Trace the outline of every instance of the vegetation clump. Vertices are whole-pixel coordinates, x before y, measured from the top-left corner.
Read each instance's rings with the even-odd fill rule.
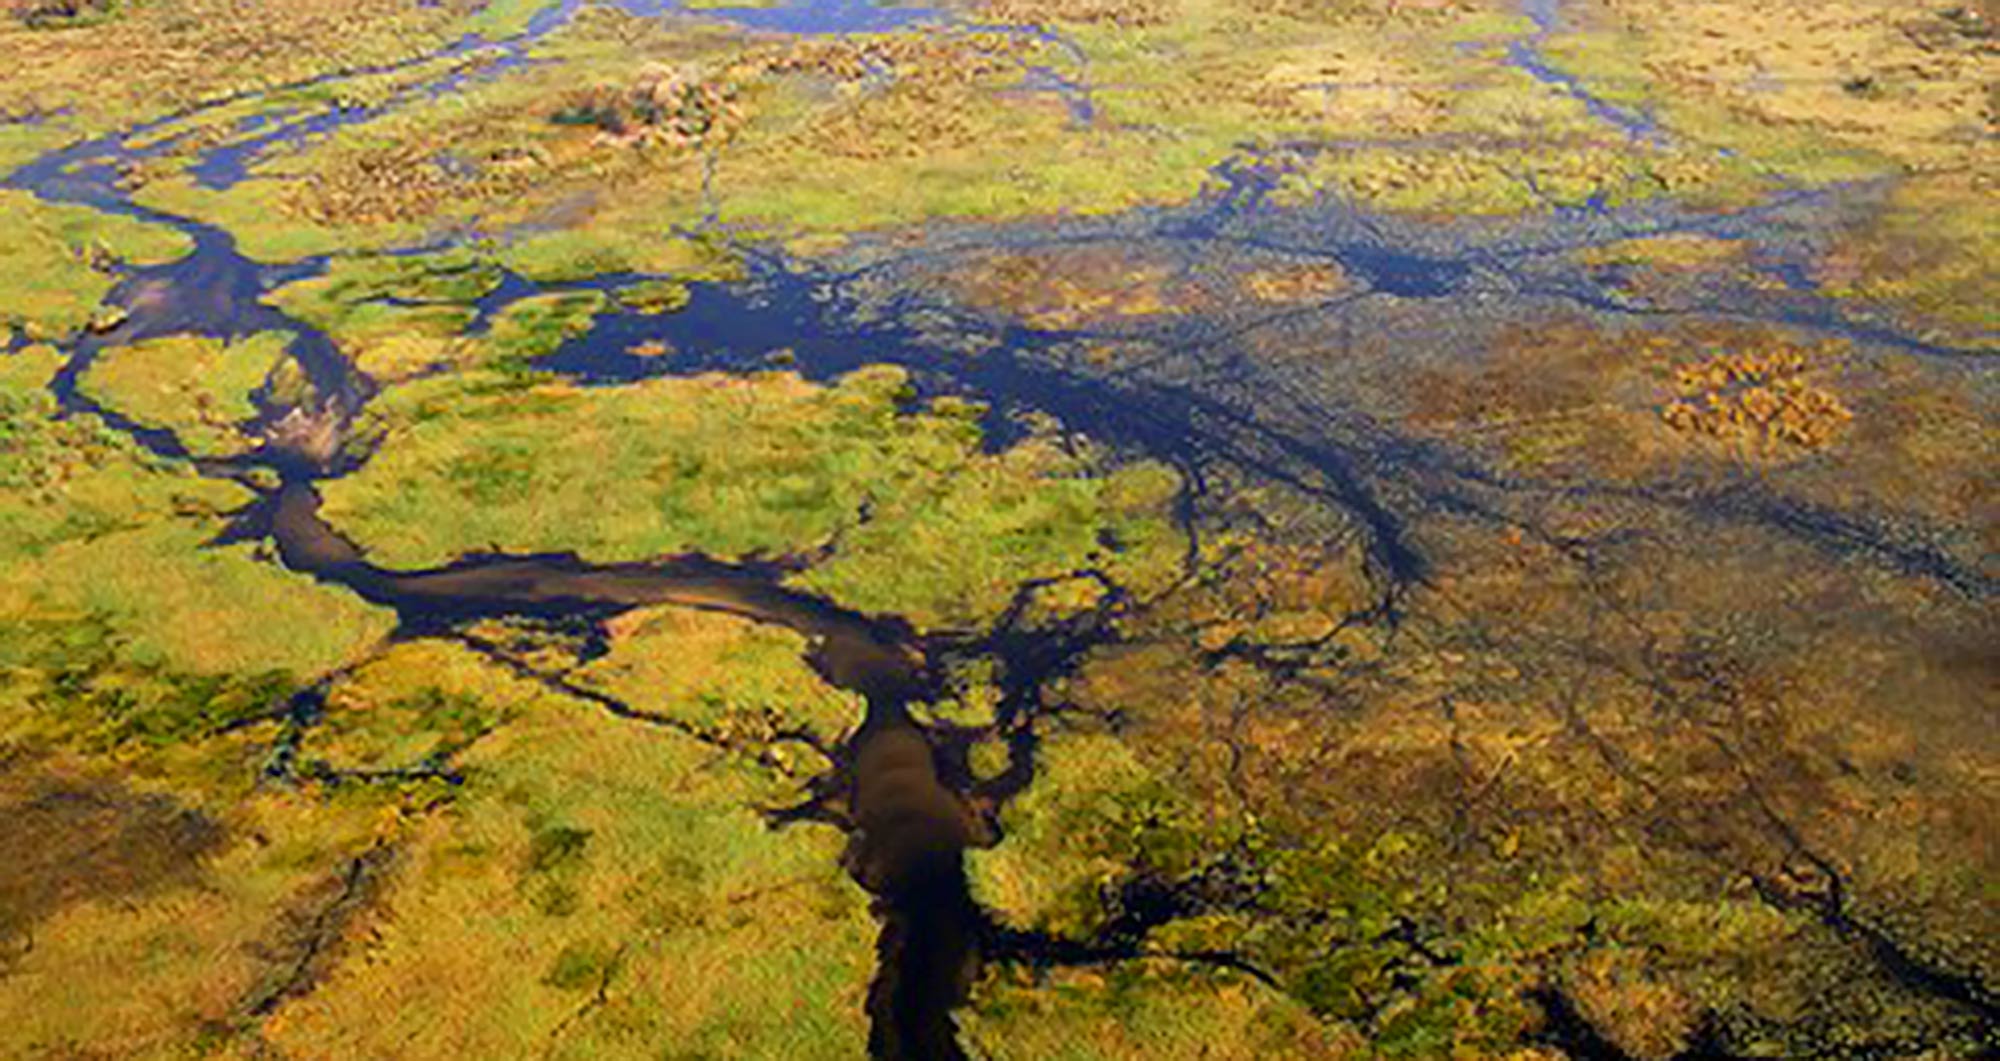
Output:
[[[1350,286],[1344,271],[1336,264],[1329,262],[1250,269],[1242,273],[1241,286],[1246,294],[1257,301],[1275,303],[1289,303],[1306,302],[1339,294]]]
[[[1179,283],[1170,264],[1119,248],[1086,246],[1079,249],[995,253],[984,255],[956,271],[946,282],[966,300],[977,306],[999,308],[1031,327],[1049,330],[1069,330],[1092,324],[1149,317],[1186,310],[1199,295],[1186,284]]]
[[[833,557],[798,576],[805,585],[867,611],[897,612],[923,624],[955,625],[998,613],[1029,572],[1052,575],[1096,565],[1143,585],[1170,573],[1177,545],[1164,516],[1176,485],[1171,473],[1148,464],[1103,471],[1091,457],[1039,439],[991,454],[981,452],[977,410],[945,403],[909,408],[906,375],[886,367],[858,372],[824,388],[787,373],[654,380],[611,390],[470,375],[409,383],[385,393],[370,410],[382,449],[363,470],[326,486],[326,515],[389,567],[438,564],[469,548],[576,552],[598,560],[638,559],[694,550],[723,557],[798,555],[838,542]]]
[[[45,29],[86,25],[112,17],[118,10],[120,0],[11,0],[10,13],[30,28]]]
[[[988,0],[980,5],[980,13],[988,22],[1016,25],[1055,25],[1064,23],[1103,24],[1129,28],[1155,26],[1168,22],[1174,12],[1171,0]]]
[[[721,146],[748,118],[741,100],[741,88],[735,81],[706,79],[697,72],[655,65],[644,68],[629,85],[622,87],[598,86],[577,91],[551,117],[557,124],[593,126],[615,142],[660,146],[675,150],[698,150]]]
[[[103,298],[112,290],[119,265],[150,265],[172,260],[189,251],[192,242],[174,230],[76,206],[46,203],[23,191],[0,189],[0,230],[8,235],[0,244],[0,324],[17,328],[33,339],[59,339],[88,327],[98,316]]]
[[[1805,379],[1808,355],[1795,347],[1763,352],[1722,353],[1676,370],[1675,384],[1679,397],[1662,408],[1662,419],[1677,430],[1719,437],[1755,437],[1814,450],[1829,445],[1853,414],[1834,393]]]
[[[220,456],[243,452],[256,444],[246,426],[259,412],[257,398],[284,362],[291,334],[272,331],[234,342],[194,336],[169,336],[100,352],[81,382],[85,392],[111,409],[147,426],[169,429],[192,454]]]

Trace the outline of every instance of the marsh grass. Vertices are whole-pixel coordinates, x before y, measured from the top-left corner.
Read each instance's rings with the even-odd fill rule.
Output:
[[[857,724],[864,708],[857,697],[829,687],[806,664],[807,641],[797,633],[735,617],[681,608],[666,607],[630,613],[617,619],[609,653],[579,668],[579,679],[646,711],[675,718],[728,739],[767,742],[777,730],[803,729],[814,733],[830,748]]]
[[[248,502],[250,494],[234,484],[196,477],[186,466],[154,458],[89,417],[56,419],[52,398],[37,385],[56,364],[55,355],[31,350],[0,361],[8,370],[0,395],[0,557],[0,731],[15,739],[75,740],[102,749],[133,742],[156,745],[195,737],[263,709],[289,688],[353,658],[389,628],[389,617],[341,590],[323,588],[259,559],[252,545],[212,546],[224,511]]]
[[[88,25],[41,31],[12,18],[0,18],[0,52],[14,58],[7,81],[0,85],[0,111],[62,112],[64,124],[77,131],[97,131],[181,110],[195,104],[261,88],[270,88],[341,70],[414,58],[460,34],[474,5],[462,0],[415,8],[385,0],[281,0],[261,6],[258,18],[248,19],[218,0],[164,0],[157,2],[111,5],[118,16]]]
[[[145,426],[169,429],[191,453],[209,457],[243,452],[254,445],[256,440],[239,428],[259,413],[253,398],[285,358],[292,333],[268,332],[233,341],[193,336],[171,336],[102,351],[82,379],[82,390],[105,406]]]
[[[193,245],[185,236],[174,230],[76,206],[44,203],[26,192],[0,189],[0,230],[8,235],[0,245],[0,320],[34,337],[58,339],[84,328],[115,281],[110,268],[116,263],[137,265],[156,264],[184,255]]]
[[[998,612],[1021,580],[1098,565],[1137,585],[1162,576],[1178,553],[1165,513],[1176,484],[1170,472],[1143,466],[1103,474],[1052,443],[1032,442],[993,455],[980,452],[977,410],[952,405],[902,412],[905,378],[898,370],[877,367],[822,388],[788,374],[655,380],[609,390],[546,383],[501,387],[472,377],[421,381],[389,391],[376,404],[383,449],[361,473],[328,485],[326,513],[383,563],[405,566],[436,564],[468,549],[560,550],[600,559],[630,559],[693,551],[728,557],[801,553],[838,540],[833,558],[802,577],[803,584],[868,610],[896,611],[924,624],[964,624]]]
[[[621,721],[578,703],[541,702],[467,753],[471,780],[449,816],[428,821],[416,834],[405,874],[382,910],[370,961],[346,966],[264,1028],[267,1037],[330,1057],[372,1056],[382,1050],[510,1052],[532,1042],[558,1056],[655,1057],[661,1042],[733,1056],[840,1057],[858,1050],[865,1034],[860,1002],[872,957],[873,928],[863,897],[840,876],[831,831],[767,829],[745,804],[778,794],[756,771],[669,732]]]

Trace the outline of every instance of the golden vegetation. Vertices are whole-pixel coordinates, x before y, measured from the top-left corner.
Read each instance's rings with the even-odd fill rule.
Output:
[[[1829,293],[1886,305],[1909,327],[1948,343],[1992,348],[1994,335],[2000,332],[2000,308],[1992,296],[1992,263],[2000,259],[2000,202],[1991,176],[1977,170],[1927,175],[1898,182],[1878,213],[1845,232],[1816,270]]]
[[[64,113],[63,124],[86,130],[100,130],[242,92],[265,89],[335,71],[411,58],[450,39],[463,19],[477,9],[480,0],[447,0],[417,7],[394,0],[277,0],[259,5],[253,18],[228,0],[100,3],[95,0],[15,0],[15,12],[44,13],[65,29],[36,29],[31,19],[0,19],[0,53],[9,57],[7,78],[0,80],[0,112]],[[114,12],[117,18],[94,19],[93,12]]]
[[[1676,430],[1726,438],[1760,438],[1806,448],[1818,448],[1830,444],[1853,415],[1834,393],[1806,379],[1808,365],[1827,359],[1832,352],[1824,348],[1810,352],[1793,346],[1769,350],[1718,354],[1699,362],[1676,369],[1675,388],[1680,396],[1662,409],[1661,418]]]
[[[1661,1061],[1683,1055],[1701,1017],[1698,1003],[1682,989],[1647,976],[1644,956],[1623,949],[1595,951],[1585,955],[1568,977],[1565,988],[1582,1018],[1627,1056],[1638,1061]]]
[[[1129,28],[1155,26],[1167,23],[1174,15],[1174,0],[985,0],[978,8],[983,19],[993,23],[1017,25],[1102,24]]]
[[[748,747],[771,745],[765,756],[775,764],[799,753],[798,745],[783,748],[773,743],[779,732],[809,731],[831,747],[862,717],[859,699],[829,687],[805,664],[806,640],[797,634],[735,617],[666,606],[626,614],[612,625],[613,637],[608,654],[579,668],[578,677],[587,686],[607,691],[642,709],[680,720],[718,739]]]
[[[327,226],[397,226],[433,221],[452,211],[521,194],[543,182],[558,160],[540,146],[505,145],[477,151],[469,157],[460,156],[451,146],[408,142],[371,146],[368,150],[337,153],[283,191],[280,202],[293,223],[307,222]]]
[[[1326,298],[1339,293],[1349,286],[1345,272],[1335,263],[1328,262],[1250,269],[1242,273],[1240,283],[1245,294],[1258,301],[1273,303],[1307,302]]]
[[[290,333],[264,333],[235,342],[192,336],[171,336],[102,351],[82,380],[83,390],[112,410],[148,426],[170,429],[190,452],[205,455],[225,455],[250,449],[256,442],[243,428],[258,412],[252,396],[264,389],[286,357]]]
[[[1891,158],[1908,167],[1928,170],[1979,169],[1981,158],[1990,160],[1992,28],[1990,15],[1975,5],[1888,5],[1850,0],[1715,0],[1698,20],[1680,17],[1644,0],[1610,0],[1607,6],[1622,28],[1623,49],[1639,61],[1640,71],[1696,135],[1713,136],[1751,153],[1768,155],[1784,136],[1759,144],[1765,129],[1811,129],[1824,152],[1845,145]]]
[[[740,86],[733,81],[704,80],[698,72],[648,65],[624,88],[600,86],[577,91],[552,116],[557,123],[594,126],[614,141],[644,145],[659,145],[669,149],[697,150],[721,146],[747,118],[739,99]]]
[[[1807,342],[1787,331],[1765,327],[1703,324],[1650,331],[1609,331],[1588,322],[1556,320],[1502,330],[1479,360],[1456,359],[1415,370],[1410,409],[1413,423],[1465,440],[1491,438],[1518,468],[1589,468],[1593,474],[1632,477],[1663,473],[1685,461],[1688,440],[1702,439],[1735,444],[1715,453],[1760,460],[1789,460],[1806,451],[1823,451],[1845,435],[1856,415],[1828,378],[1853,367],[1844,344]],[[1866,454],[1849,454],[1853,460],[1874,460]]]
[[[1169,264],[1117,246],[1101,246],[987,254],[955,271],[946,281],[964,300],[976,306],[997,308],[1036,329],[1065,330],[1171,313],[1185,308],[1200,293],[1179,279]]]

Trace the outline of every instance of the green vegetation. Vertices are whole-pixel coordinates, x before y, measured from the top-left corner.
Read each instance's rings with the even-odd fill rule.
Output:
[[[489,40],[499,40],[524,31],[529,21],[538,13],[555,6],[555,0],[488,0],[473,17],[465,21],[461,27],[465,33],[480,35]]]
[[[996,973],[981,984],[976,1005],[961,1019],[963,1037],[984,1056],[999,1059],[1086,1061],[1172,1057],[1205,1057],[1243,1061],[1260,1058],[1303,1058],[1337,1056],[1356,1045],[1352,1039],[1328,1034],[1300,1005],[1240,974],[1191,969],[1180,962],[1154,960],[1123,963],[1106,969],[1062,970],[1037,978],[1025,971]]]
[[[690,291],[686,284],[674,281],[644,281],[620,288],[614,294],[617,304],[626,309],[648,315],[671,312],[685,307],[690,297]]]
[[[486,338],[486,356],[494,365],[523,371],[532,359],[554,353],[566,340],[588,332],[595,317],[610,308],[611,298],[600,291],[577,291],[532,296],[509,303],[490,323]]]
[[[725,280],[740,277],[740,269],[730,253],[705,241],[679,236],[658,222],[634,216],[617,225],[598,225],[536,234],[500,245],[494,250],[500,262],[530,280],[551,283],[586,279],[606,273],[658,274],[680,280]]]
[[[1023,580],[1095,566],[1142,587],[1168,573],[1179,549],[1164,516],[1175,483],[1157,468],[1137,467],[1102,475],[1053,444],[1033,442],[993,455],[980,453],[977,409],[951,403],[903,413],[906,384],[900,371],[866,370],[823,389],[786,374],[657,380],[609,390],[467,377],[419,381],[390,390],[371,409],[383,448],[362,472],[327,485],[325,514],[383,564],[408,567],[440,563],[469,548],[573,551],[594,559],[633,559],[691,551],[726,557],[799,553],[838,541],[833,558],[802,576],[804,584],[862,608],[900,613],[926,624],[966,624],[996,614]]]
[[[663,1043],[730,1056],[845,1057],[859,1051],[865,1032],[859,1004],[872,962],[874,927],[863,897],[837,869],[838,836],[827,829],[769,830],[751,807],[784,795],[756,769],[662,729],[621,721],[575,702],[541,701],[462,755],[469,780],[448,813],[413,828],[395,888],[375,914],[369,961],[340,966],[310,995],[282,1009],[262,1030],[277,1045],[330,1057],[373,1057],[383,1052],[511,1054],[531,1045],[567,1057],[653,1057]]]
[[[806,664],[807,641],[797,633],[739,618],[684,608],[663,607],[631,613],[618,619],[610,652],[582,668],[579,676],[586,685],[603,690],[640,709],[685,723],[721,739],[740,742],[767,742],[779,730],[804,730],[816,734],[828,747],[836,744],[863,714],[860,698],[829,688]],[[770,753],[783,758],[788,752],[775,748]]]
[[[223,527],[221,513],[251,500],[246,490],[195,476],[185,467],[156,460],[88,416],[59,420],[41,383],[54,368],[54,356],[32,349],[0,361],[9,370],[0,388],[0,569],[0,733],[12,740],[69,735],[97,744],[178,739],[269,706],[271,695],[286,683],[308,681],[387,632],[386,616],[341,590],[322,588],[254,557],[252,545],[206,546]]]
[[[252,393],[262,388],[283,360],[292,337],[289,333],[267,332],[234,342],[191,336],[166,337],[102,351],[83,378],[82,390],[105,407],[146,426],[170,429],[191,454],[216,457],[248,450],[255,442],[237,427],[257,414]]]
[[[361,371],[376,379],[391,380],[477,360],[480,346],[464,334],[477,316],[471,304],[497,287],[502,279],[499,269],[482,256],[470,250],[449,250],[430,255],[345,257],[332,259],[322,275],[296,281],[273,292],[269,299],[297,318],[321,327]]]
[[[41,708],[11,721],[105,735],[114,741],[130,736],[166,741],[269,706],[270,680],[308,681],[388,632],[387,617],[339,590],[321,588],[252,557],[252,546],[202,547],[221,527],[212,520],[163,521],[49,546],[11,569],[0,583],[0,611],[11,630],[3,644],[9,701],[26,704],[46,697]],[[223,687],[242,689],[238,699],[221,696]],[[86,581],[74,577],[79,570],[95,573]]]
[[[1632,137],[1507,58],[1537,28],[1501,0],[979,0],[964,17],[1061,36],[943,26],[800,39],[589,3],[501,66],[502,47],[444,44],[520,35],[550,0],[271,0],[251,19],[225,0],[23,0],[0,14],[0,174],[76,140],[159,120],[70,182],[219,226],[286,283],[261,298],[328,335],[361,374],[356,402],[300,428],[360,467],[323,482],[324,516],[380,566],[413,569],[484,551],[571,551],[590,561],[783,558],[787,586],[914,628],[953,691],[913,712],[965,756],[1003,835],[968,858],[975,898],[1046,958],[993,956],[959,1015],[969,1049],[985,1057],[1555,1058],[1558,1012],[1628,1056],[1975,1056],[1992,1022],[1936,985],[1991,983],[2000,954],[1993,890],[1990,391],[1981,362],[1863,341],[1876,326],[1955,346],[1991,346],[1990,28],[1968,9],[1751,0],[1600,0],[1539,48],[1595,97],[1658,119],[1659,137]],[[806,635],[695,607],[457,621],[396,614],[285,568],[253,529],[275,472],[157,458],[95,416],[56,409],[57,374],[83,349],[82,395],[209,458],[246,452],[245,421],[301,397],[285,334],[79,347],[130,316],[150,334],[199,301],[203,262],[107,306],[119,276],[190,251],[170,227],[0,190],[0,1055],[32,1057],[859,1057],[878,926],[827,825],[771,826],[763,811],[829,795],[862,699],[820,679]],[[825,384],[780,371],[584,387],[532,367],[610,313],[671,313],[766,253],[860,314],[977,359],[1006,327],[1064,339],[1018,355],[1139,383],[1217,389],[1186,443],[1200,481],[1025,417],[1026,437],[992,449],[973,400],[920,400],[903,370],[877,366]],[[205,153],[335,109],[354,120],[263,152],[232,188],[201,188],[188,168]],[[1367,284],[1462,239],[1473,297],[1391,300]],[[1186,203],[1252,170],[1277,182],[1269,199],[1219,198],[1214,227],[1141,212],[1101,229],[1060,218]],[[1338,232],[1284,211],[1326,195],[1362,209]],[[1869,325],[1840,343],[1793,323],[1831,309]],[[1690,208],[1579,219],[1550,209],[1646,201]],[[1391,528],[1425,572],[1395,580],[1377,555]],[[1734,218],[1702,213],[1855,181]]]
[[[244,493],[229,485],[198,479],[184,469],[157,462],[93,417],[55,418],[55,403],[44,387],[61,363],[59,354],[47,347],[33,347],[0,360],[0,436],[7,444],[0,448],[0,505],[0,547],[9,559],[9,568],[63,542],[86,541],[117,530],[148,525],[175,511],[214,512],[244,499]]]
[[[114,280],[109,268],[116,263],[143,265],[169,261],[186,253],[192,245],[180,232],[82,207],[44,203],[25,192],[0,189],[0,228],[8,237],[0,246],[0,320],[36,338],[58,339],[86,327]]]

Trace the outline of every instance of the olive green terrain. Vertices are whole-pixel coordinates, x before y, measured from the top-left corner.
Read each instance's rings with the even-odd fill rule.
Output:
[[[495,554],[567,554],[592,565],[703,556],[908,632],[942,683],[920,710],[999,828],[967,861],[992,944],[957,1025],[967,1051],[986,1058],[1973,1058],[2000,1045],[1992,385],[1999,230],[1991,11],[1949,4],[1573,0],[1548,27],[1499,0],[985,0],[906,27],[819,37],[748,29],[705,4],[321,0],[0,0],[0,175],[107,135],[122,156],[90,202],[0,186],[0,1056],[31,1058],[863,1057],[878,924],[829,824],[777,814],[825,788],[864,704],[814,668],[804,633],[688,606],[425,622],[284,565],[267,526],[277,478],[309,464],[327,521],[377,566],[407,572]],[[1431,307],[1304,236],[1163,246],[1148,218],[1215,224],[1213,204],[1383,227],[1490,226],[1489,275],[1537,254],[1604,281],[1603,297],[1570,301],[1522,286],[1506,320]],[[789,348],[738,350],[751,370],[683,370],[663,339],[615,352],[660,368],[626,380],[551,369],[608,320],[685,317],[774,271],[896,324],[894,345],[857,326],[829,370]],[[248,297],[291,325],[149,328],[201,232],[268,267]],[[1731,220],[1851,192],[1813,228],[1795,263],[1827,314],[1751,312],[1788,283]],[[1002,380],[1022,334],[1071,387],[1046,407],[932,379]],[[1312,315],[1366,296],[1387,307],[1366,333]],[[319,333],[353,385],[340,394],[288,326]],[[1535,251],[1539,220],[1581,217],[1589,238]],[[257,130],[324,113],[352,116],[258,149]],[[204,162],[244,146],[242,179],[206,179]]]

